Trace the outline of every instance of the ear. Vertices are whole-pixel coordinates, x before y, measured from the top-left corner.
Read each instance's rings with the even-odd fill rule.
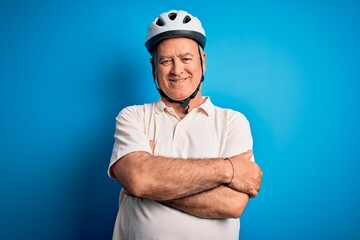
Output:
[[[152,73],[154,80],[156,77],[156,70],[154,60],[153,58],[150,58],[150,62],[152,67]]]
[[[207,72],[206,71],[206,53],[204,52],[202,52],[201,57],[202,57],[203,69],[203,73]]]

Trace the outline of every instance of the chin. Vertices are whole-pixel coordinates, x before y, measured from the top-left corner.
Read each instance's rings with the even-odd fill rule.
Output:
[[[175,95],[177,94],[171,95],[170,94],[170,98],[171,98],[175,100],[183,100],[190,96],[192,93],[188,93],[190,94],[185,95],[187,94],[183,94]]]

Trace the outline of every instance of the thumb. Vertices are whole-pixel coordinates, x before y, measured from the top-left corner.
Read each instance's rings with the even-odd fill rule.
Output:
[[[253,154],[252,150],[249,149],[249,150],[243,153],[244,156],[249,159],[253,156]]]

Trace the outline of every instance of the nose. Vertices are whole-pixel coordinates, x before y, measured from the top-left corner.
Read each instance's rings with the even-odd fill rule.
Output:
[[[174,75],[181,75],[183,72],[183,63],[182,65],[181,61],[173,61],[172,67],[171,69],[171,73]]]

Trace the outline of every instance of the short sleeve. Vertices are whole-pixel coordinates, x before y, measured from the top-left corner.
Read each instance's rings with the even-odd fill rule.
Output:
[[[229,110],[226,117],[227,121],[227,136],[224,153],[225,157],[230,157],[235,155],[240,154],[249,150],[252,150],[253,146],[253,139],[251,133],[249,121],[247,119],[242,113],[235,111]],[[254,161],[254,157],[252,157],[251,160]]]
[[[151,153],[151,149],[149,140],[145,133],[145,111],[144,106],[132,106],[125,108],[120,112],[116,118],[116,123],[115,134],[114,136],[115,140],[109,165],[108,170],[108,174],[112,179],[114,176],[111,171],[111,166],[116,162],[122,157],[129,153],[139,151],[143,151]]]

